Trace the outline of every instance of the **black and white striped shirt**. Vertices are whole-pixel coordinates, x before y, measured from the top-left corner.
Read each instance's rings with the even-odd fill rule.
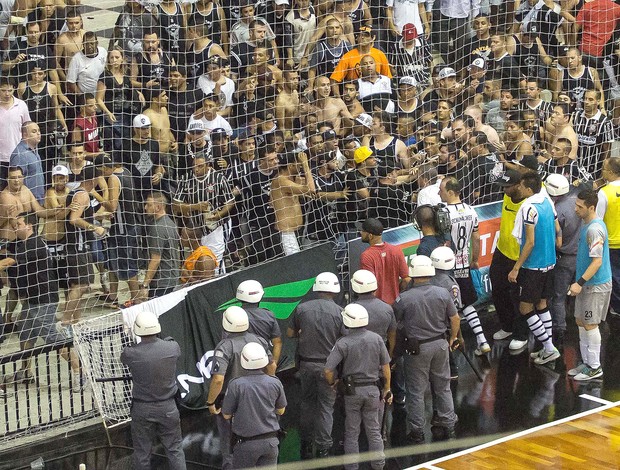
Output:
[[[560,174],[566,177],[570,184],[572,184],[577,181],[585,182],[589,182],[593,180],[592,175],[586,171],[587,170],[576,161],[578,160],[571,160],[563,165],[558,165],[555,160],[551,159],[543,164],[544,179],[545,178],[552,174]]]
[[[411,52],[407,51],[404,47],[401,39],[393,44],[389,54],[389,61],[396,71],[396,77],[400,78],[406,76],[414,77],[420,87],[425,87],[429,85],[430,81],[430,65],[432,58],[430,45],[425,38],[420,36],[415,41],[415,46]]]
[[[224,174],[211,168],[209,168],[204,176],[200,178],[196,177],[193,172],[189,174],[179,182],[179,186],[173,201],[189,204],[195,204],[203,202],[208,202],[211,206],[210,210],[214,211],[219,209],[234,199],[230,184]],[[189,218],[193,227],[202,227],[207,228],[210,232],[223,222],[221,220],[216,223],[207,220],[205,212],[194,211]]]
[[[577,160],[582,167],[596,179],[600,177],[603,161],[606,156],[604,150],[605,144],[613,142],[614,138],[613,124],[599,109],[596,114],[589,118],[586,115],[584,110],[580,110],[575,112],[573,119],[573,127],[578,138]]]

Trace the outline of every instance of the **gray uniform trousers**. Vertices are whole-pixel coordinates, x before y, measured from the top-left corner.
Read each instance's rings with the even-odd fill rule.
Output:
[[[327,383],[324,374],[325,363],[317,363],[301,361],[299,371],[301,382],[301,419],[299,424],[301,440],[310,442],[314,441],[319,449],[331,448],[333,441],[331,436],[333,423],[334,404],[336,399],[336,390]]]
[[[279,442],[277,437],[272,438],[260,439],[247,441],[236,444],[233,450],[233,468],[238,469],[251,468],[261,466],[276,466],[279,452],[278,446]]]
[[[344,450],[346,455],[359,453],[359,443],[360,425],[363,422],[368,442],[369,450],[383,453],[384,447],[380,428],[381,424],[378,419],[379,409],[381,397],[378,387],[373,385],[356,387],[356,394],[351,396],[344,396],[345,406],[345,413]],[[376,470],[382,470],[385,464],[385,457],[371,462],[371,467]],[[357,463],[345,465],[345,470],[357,470],[359,466]]]
[[[222,470],[229,470],[233,468],[233,456],[230,448],[230,444],[232,433],[232,425],[231,420],[224,419],[221,413],[216,416],[216,423],[220,440],[220,452],[222,456]]]
[[[553,329],[566,331],[566,307],[567,293],[570,286],[574,281],[576,269],[576,255],[568,255],[564,254],[559,257],[555,266],[552,271],[553,291],[553,296],[549,303],[549,307],[552,317]]]
[[[150,460],[152,449],[157,436],[164,448],[171,470],[186,470],[185,456],[182,447],[182,440],[179,411],[176,406],[175,400],[172,398],[168,400],[157,402],[142,402],[134,401],[131,408],[131,432],[134,450],[132,461],[134,470],[151,470]]]
[[[411,432],[423,432],[426,423],[425,414],[425,393],[430,379],[433,395],[433,407],[437,412],[436,421],[431,424],[452,429],[457,422],[450,385],[449,348],[448,342],[444,338],[427,343],[420,344],[420,355],[404,355],[404,367],[406,379],[407,398],[406,402],[407,418]]]

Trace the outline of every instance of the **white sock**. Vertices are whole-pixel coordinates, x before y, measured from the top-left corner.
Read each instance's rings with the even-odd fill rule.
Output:
[[[579,334],[579,343],[581,355],[581,358],[583,363],[587,363],[587,350],[588,352],[587,343],[587,338],[585,333],[586,331],[584,327],[580,326],[578,326]]]
[[[552,340],[552,319],[551,314],[548,308],[543,309],[545,310],[539,311],[537,309],[537,313],[545,328],[547,334]]]
[[[535,336],[543,345],[546,352],[553,352],[554,348],[552,341],[547,334],[544,326],[538,315],[534,312],[526,316],[526,320],[529,327],[532,332]]]
[[[476,336],[477,341],[478,345],[480,345],[487,342],[487,341],[482,328],[477,311],[473,305],[469,305],[463,309],[463,314],[473,332]]]
[[[593,369],[597,369],[601,366],[600,359],[601,339],[601,335],[598,327],[591,330],[586,330],[585,335],[587,339],[587,357],[586,364]]]

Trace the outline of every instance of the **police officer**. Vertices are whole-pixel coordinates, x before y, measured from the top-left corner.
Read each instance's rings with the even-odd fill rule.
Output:
[[[278,458],[278,436],[280,429],[278,416],[284,414],[287,403],[283,385],[277,377],[265,373],[265,369],[269,362],[268,356],[263,346],[257,343],[248,343],[243,348],[241,354],[241,365],[248,374],[232,380],[228,385],[228,389],[223,402],[222,411],[224,418],[232,421],[232,429],[234,441],[233,454],[233,468],[248,468],[260,466],[275,466]]]
[[[378,286],[376,277],[371,271],[360,269],[353,274],[351,281],[351,289],[358,295],[355,303],[363,306],[367,310],[369,318],[367,329],[380,335],[387,346],[391,357],[393,352],[396,338],[396,321],[392,307],[388,304],[375,296],[376,291]]]
[[[143,311],[136,316],[133,328],[135,335],[141,337],[140,343],[124,348],[121,354],[121,362],[129,368],[133,381],[131,415],[131,431],[134,448],[132,459],[133,469],[151,469],[151,453],[156,436],[162,442],[171,470],[186,470],[185,456],[182,447],[182,439],[179,413],[174,398],[177,392],[176,373],[178,359],[181,353],[178,343],[170,338],[163,340],[158,337],[161,329],[157,316],[153,312]]]
[[[381,400],[389,404],[392,400],[390,388],[390,358],[384,342],[380,336],[366,329],[368,322],[368,313],[364,307],[358,304],[348,304],[342,312],[343,322],[349,330],[349,335],[339,338],[327,359],[325,367],[325,376],[329,384],[336,385],[336,369],[342,363],[342,379],[345,385],[345,419],[344,448],[345,454],[358,454],[360,425],[363,422],[367,437],[369,450],[383,454],[384,448],[378,414]],[[371,467],[376,470],[384,468],[385,458],[371,462]],[[381,391],[378,387],[379,371],[382,371],[385,380]],[[345,465],[345,470],[357,470],[358,463]]]
[[[223,314],[222,323],[223,329],[228,333],[225,338],[220,341],[214,350],[214,357],[211,371],[212,375],[207,398],[207,405],[210,413],[216,416],[216,421],[220,438],[220,449],[222,456],[222,469],[226,470],[232,468],[232,454],[230,448],[230,440],[231,434],[230,421],[223,419],[220,413],[221,401],[231,380],[242,375],[246,375],[246,371],[242,368],[240,358],[241,352],[244,346],[251,342],[260,343],[268,352],[268,343],[263,339],[248,331],[249,325],[248,315],[240,306],[230,306]],[[270,367],[270,372],[275,374],[275,363],[271,362]]]
[[[297,354],[299,363],[299,372],[301,383],[301,419],[299,424],[301,440],[301,460],[313,458],[313,440],[319,457],[327,457],[333,443],[331,435],[333,423],[333,413],[336,396],[335,389],[328,384],[324,376],[325,362],[337,339],[346,333],[341,316],[342,308],[335,303],[334,298],[340,291],[340,284],[337,276],[329,271],[317,275],[312,291],[317,292],[318,298],[300,304],[291,315],[287,332],[288,337],[298,337],[299,341]]]
[[[432,425],[436,428],[443,428],[445,437],[454,437],[454,427],[457,421],[450,386],[449,349],[454,345],[460,329],[460,319],[452,298],[446,289],[429,284],[431,279],[435,274],[435,270],[429,257],[418,255],[411,260],[410,275],[415,280],[412,288],[402,293],[394,305],[395,314],[398,321],[402,322],[407,340],[407,352],[404,357],[407,392],[407,417],[411,431],[407,437],[408,442],[413,444],[424,442],[425,412],[424,396],[430,379],[432,388],[433,402],[436,413]],[[450,327],[450,339],[446,342],[446,331]],[[440,433],[433,429],[433,436]]]
[[[279,360],[282,346],[281,333],[279,325],[274,314],[269,310],[258,306],[264,294],[263,286],[257,280],[247,280],[240,283],[236,292],[236,299],[242,302],[242,307],[247,313],[249,320],[249,331],[264,339],[273,345],[272,353],[273,357],[273,361],[277,364]]]

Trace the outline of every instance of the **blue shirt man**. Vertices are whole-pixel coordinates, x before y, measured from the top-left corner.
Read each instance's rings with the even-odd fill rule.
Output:
[[[22,139],[10,156],[10,167],[20,167],[24,176],[24,184],[33,194],[39,204],[43,205],[45,190],[45,176],[43,171],[41,159],[36,149],[41,140],[41,133],[39,127],[35,122],[30,121],[23,124],[22,129]]]

